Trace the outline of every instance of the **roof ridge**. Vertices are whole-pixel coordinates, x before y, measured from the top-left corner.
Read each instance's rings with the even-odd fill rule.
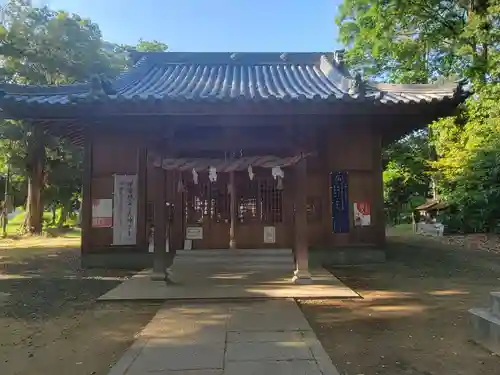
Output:
[[[164,101],[217,102],[234,102],[244,100],[255,102],[273,100],[285,102],[296,101],[312,101],[330,103],[337,101],[353,101],[375,103],[418,103],[439,100],[453,100],[461,90],[461,86],[457,84],[404,85],[384,84],[362,80],[358,74],[354,78],[342,63],[341,54],[335,52],[327,53],[264,53],[250,52],[240,55],[227,52],[215,53],[142,53],[140,60],[112,80],[99,75],[93,75],[88,82],[70,85],[52,86],[26,85],[0,85],[0,96],[3,102],[18,106],[22,102],[37,104],[62,104],[82,102],[97,102],[101,100],[121,102],[131,101],[156,103]]]
[[[141,52],[133,51],[129,53],[134,62],[138,62],[140,59],[145,58],[149,61],[165,64],[169,63],[174,64],[201,64],[205,65],[220,64],[250,64],[255,65],[298,63],[307,63],[312,64],[318,61],[321,56],[333,54],[330,52]]]
[[[8,92],[10,94],[35,95],[57,94],[64,95],[76,94],[84,92],[89,90],[89,82],[82,83],[81,81],[77,83],[60,85],[38,85],[26,84],[4,83],[0,83],[0,91],[4,92]]]

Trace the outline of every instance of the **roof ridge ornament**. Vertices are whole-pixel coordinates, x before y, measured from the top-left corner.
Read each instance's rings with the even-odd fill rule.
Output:
[[[116,94],[116,90],[112,87],[112,83],[107,79],[102,77],[98,74],[92,75],[89,83],[90,85],[90,96],[97,97],[102,97]]]
[[[345,49],[341,49],[339,50],[335,50],[334,53],[334,59],[336,63],[340,66],[344,66],[345,60]]]
[[[352,95],[357,95],[360,97],[364,98],[366,95],[367,84],[366,83],[362,78],[361,73],[357,72],[354,77],[354,78],[350,80],[349,90],[349,94]]]

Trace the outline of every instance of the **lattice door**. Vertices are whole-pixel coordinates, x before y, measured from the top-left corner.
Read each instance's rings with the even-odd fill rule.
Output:
[[[186,226],[203,226],[203,240],[196,240],[194,246],[196,248],[224,248],[228,246],[229,242],[230,199],[227,186],[227,180],[223,174],[219,174],[216,182],[210,182],[207,177],[200,176],[199,183],[195,184],[191,182],[187,184],[185,196],[185,218]]]

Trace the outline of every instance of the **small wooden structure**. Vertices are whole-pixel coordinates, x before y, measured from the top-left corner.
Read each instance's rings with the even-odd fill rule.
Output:
[[[433,199],[429,199],[424,203],[414,209],[419,212],[421,220],[425,221],[429,221],[434,218],[441,212],[449,208],[449,204],[445,202]]]
[[[111,82],[94,77],[90,83],[53,87],[3,85],[0,105],[6,117],[26,120],[85,148],[82,226],[82,261],[86,266],[141,267],[150,266],[154,258],[148,251],[149,234],[154,232],[154,252],[157,256],[157,270],[163,269],[162,258],[168,240],[170,252],[184,247],[187,239],[197,249],[252,248],[294,248],[297,262],[296,279],[308,279],[308,246],[331,248],[353,245],[383,245],[385,230],[382,190],[381,146],[441,116],[450,114],[463,98],[459,84],[431,85],[396,85],[367,82],[350,75],[338,53],[168,53],[133,53],[134,66]]]

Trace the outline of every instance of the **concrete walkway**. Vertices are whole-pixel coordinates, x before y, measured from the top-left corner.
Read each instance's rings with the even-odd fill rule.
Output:
[[[262,375],[339,375],[296,303],[292,300],[270,300],[266,301],[184,304],[183,305],[166,303],[140,334],[133,345],[110,371],[109,375]]]
[[[215,267],[205,267],[187,266],[179,271],[180,266],[174,270],[173,279],[177,284],[166,286],[164,281],[152,281],[151,276],[151,270],[142,272],[125,281],[99,298],[100,301],[127,300],[179,300],[190,299],[194,300],[219,299],[232,299],[281,298],[359,298],[358,294],[344,284],[329,272],[323,269],[311,269],[313,283],[309,285],[294,285],[291,280],[292,271],[271,269],[267,270],[238,270],[233,267],[229,267],[225,270],[219,265]]]
[[[293,270],[295,266],[292,251],[288,249],[249,249],[245,250],[201,250],[179,251],[173,264],[171,278],[176,284],[167,287],[164,282],[151,280],[151,269],[141,272],[100,297],[100,301],[119,300],[141,300],[226,299],[285,298],[355,298],[360,297],[329,272],[322,268],[311,268],[312,283],[308,285],[296,285],[292,283]]]

